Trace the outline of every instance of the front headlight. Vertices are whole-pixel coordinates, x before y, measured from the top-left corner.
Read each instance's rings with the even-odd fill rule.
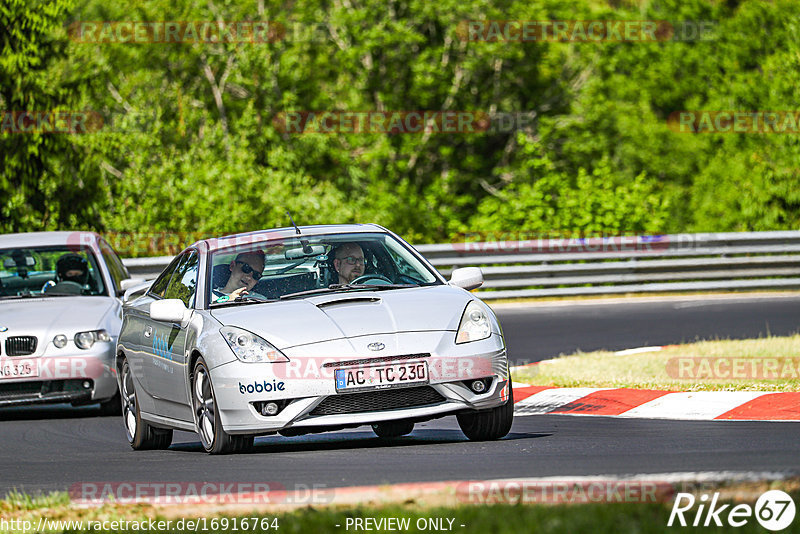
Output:
[[[459,344],[476,341],[488,338],[491,334],[491,325],[489,315],[483,306],[476,301],[470,301],[463,313],[456,337],[456,344]]]
[[[96,330],[77,333],[74,338],[75,344],[80,348],[86,350],[90,349],[96,341],[110,341],[110,335],[104,330]]]
[[[237,358],[241,361],[249,363],[254,363],[263,362],[267,363],[288,362],[288,358],[276,348],[262,338],[246,330],[239,328],[230,326],[226,326],[220,329],[220,332]]]

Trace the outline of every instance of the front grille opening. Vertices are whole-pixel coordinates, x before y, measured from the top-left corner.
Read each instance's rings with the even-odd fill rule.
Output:
[[[91,391],[93,387],[93,381],[90,379],[82,379],[57,380],[49,381],[34,381],[7,383],[0,382],[0,399],[10,399],[22,397],[29,397],[37,395],[45,396],[54,393],[67,393],[87,391]]]
[[[363,393],[354,393],[329,396],[320,403],[309,415],[314,416],[332,415],[381,411],[414,407],[418,407],[437,404],[442,402],[446,399],[432,387],[428,386],[402,388],[374,391]]]
[[[5,354],[8,356],[23,356],[32,354],[35,352],[37,345],[37,338],[33,336],[14,336],[6,339],[5,344]]]

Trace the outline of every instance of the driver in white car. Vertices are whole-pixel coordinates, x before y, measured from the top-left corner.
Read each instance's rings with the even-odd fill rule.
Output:
[[[214,295],[214,302],[223,302],[231,300],[247,295],[249,291],[253,289],[257,283],[261,278],[265,263],[265,253],[259,249],[251,252],[240,253],[236,257],[229,265],[230,275],[224,287],[211,289]]]
[[[58,282],[73,282],[83,286],[87,283],[88,275],[88,264],[85,258],[76,254],[69,253],[61,256],[56,265],[56,273]]]
[[[333,262],[334,267],[338,274],[340,284],[349,284],[365,273],[365,259],[363,251],[358,244],[350,242],[340,245],[336,250]]]

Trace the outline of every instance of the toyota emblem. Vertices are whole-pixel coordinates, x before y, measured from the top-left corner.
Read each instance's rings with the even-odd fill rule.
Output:
[[[379,351],[384,349],[385,345],[383,343],[377,342],[373,342],[375,343],[370,343],[367,347],[369,350],[374,351]]]

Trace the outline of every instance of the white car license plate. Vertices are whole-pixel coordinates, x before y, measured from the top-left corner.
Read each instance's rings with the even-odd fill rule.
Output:
[[[411,362],[365,367],[342,368],[334,370],[337,392],[368,389],[381,389],[408,385],[425,384],[429,382],[428,366],[426,362]]]
[[[33,377],[39,376],[39,361],[36,359],[22,359],[0,358],[0,380]]]

